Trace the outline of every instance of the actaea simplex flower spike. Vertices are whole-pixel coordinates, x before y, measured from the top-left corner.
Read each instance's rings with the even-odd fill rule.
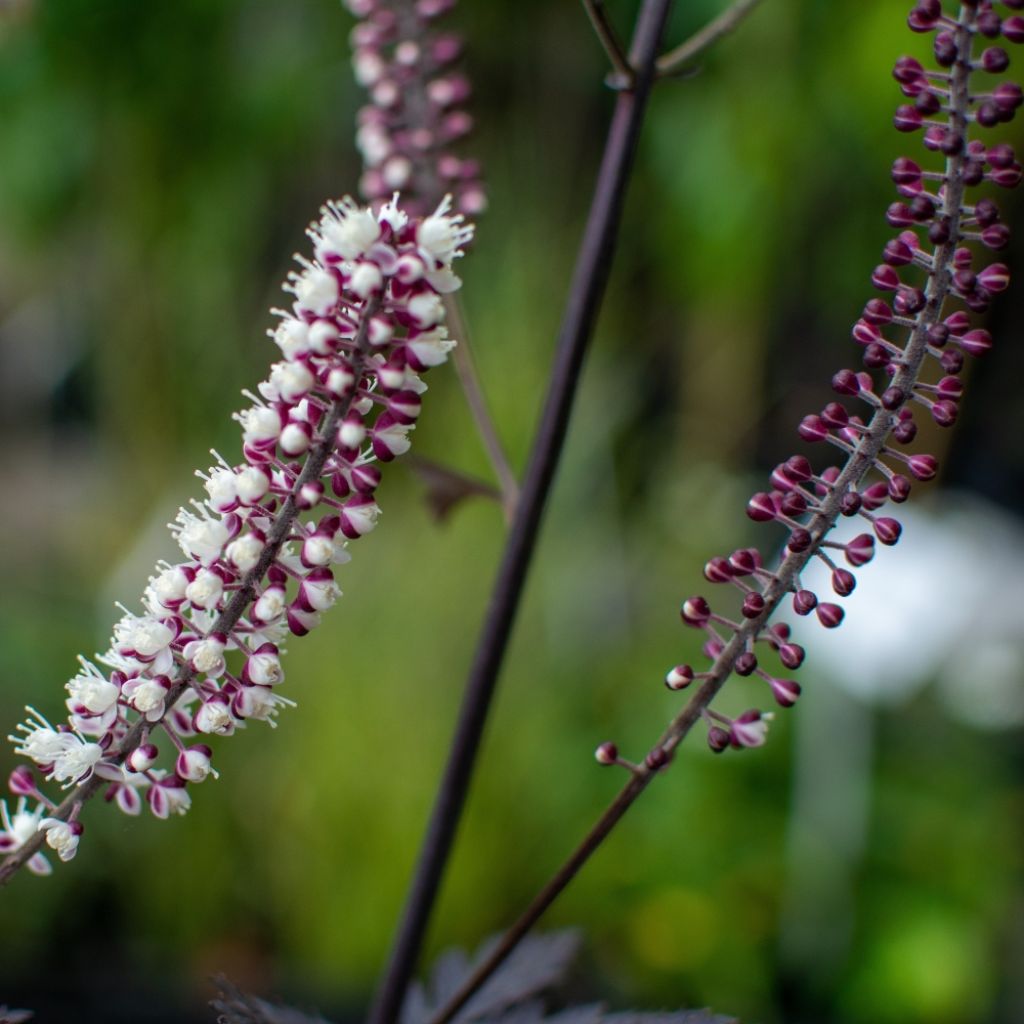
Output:
[[[107,652],[87,662],[67,685],[69,719],[55,727],[35,709],[11,738],[17,752],[36,764],[14,769],[8,786],[19,799],[14,813],[0,800],[0,884],[22,865],[41,875],[52,870],[40,847],[44,841],[65,861],[75,855],[84,828],[78,819],[83,803],[100,789],[125,813],[137,815],[145,804],[160,819],[189,809],[191,787],[216,774],[206,737],[229,734],[255,720],[270,723],[290,700],[280,695],[282,641],[307,634],[340,595],[334,567],[349,560],[348,545],[374,528],[379,512],[375,497],[383,465],[407,451],[426,387],[421,374],[445,361],[455,342],[446,335],[442,295],[461,286],[452,265],[472,236],[474,228],[450,210],[450,196],[426,218],[410,219],[396,196],[375,212],[347,198],[327,204],[309,230],[314,260],[297,257],[300,267],[283,286],[295,300],[271,334],[282,355],[238,419],[242,432],[243,461],[233,466],[221,458],[204,474],[206,497],[181,510],[170,528],[185,557],[176,564],[160,563],[143,595],[141,615],[124,608]],[[43,792],[38,774],[70,791],[59,805]]]
[[[459,34],[438,29],[437,24],[455,5],[455,0],[343,0],[350,12],[360,20],[351,31],[354,78],[367,90],[369,101],[359,110],[356,142],[364,162],[359,192],[376,206],[400,188],[404,206],[413,215],[431,209],[443,193],[451,193],[455,210],[475,217],[487,207],[479,160],[459,156],[458,144],[473,130],[473,119],[464,107],[471,94],[470,80],[456,69],[463,47]]]
[[[1001,9],[1024,10],[1024,0],[963,2],[954,16],[937,0],[920,0],[907,18],[912,31],[933,34],[935,70],[910,57],[899,58],[892,72],[908,101],[897,109],[893,123],[900,132],[922,132],[924,148],[945,162],[898,158],[891,171],[900,198],[887,209],[887,221],[899,232],[885,246],[871,283],[884,295],[868,301],[851,334],[862,350],[863,370],[841,369],[831,379],[838,398],[802,420],[797,431],[804,441],[832,446],[842,457],[818,470],[804,454],[795,454],[771,471],[770,489],[753,494],[746,509],[750,519],[783,525],[789,537],[773,569],[756,547],[709,559],[703,572],[709,583],[728,584],[740,592],[739,610],[731,616],[713,610],[705,596],[692,596],[681,604],[682,622],[707,634],[703,650],[710,664],[704,672],[684,663],[669,670],[664,683],[676,691],[702,680],[700,715],[708,725],[707,740],[713,751],[763,745],[770,715],[753,708],[734,719],[710,709],[710,702],[730,674],[759,679],[780,707],[791,707],[800,696],[800,684],[761,667],[764,649],[789,672],[800,667],[805,655],[785,621],[769,621],[787,601],[795,615],[814,616],[825,629],[842,623],[843,607],[802,586],[801,573],[811,559],[820,559],[830,569],[832,590],[841,599],[857,586],[853,570],[871,561],[877,544],[895,545],[902,526],[884,507],[907,500],[913,482],[933,479],[939,466],[933,455],[911,450],[917,431],[915,415],[928,415],[942,428],[955,424],[964,383],[959,375],[966,357],[982,356],[993,344],[989,331],[973,325],[971,314],[986,311],[993,296],[1008,287],[1008,267],[986,256],[1007,246],[1009,234],[991,197],[971,199],[969,190],[987,186],[1016,188],[1023,173],[1012,147],[972,136],[1012,119],[1024,98],[1019,84],[993,80],[1010,66],[1008,54],[996,41],[1024,42],[1024,17]],[[621,760],[612,744],[598,747],[598,761],[648,772],[665,764],[681,735],[672,728],[640,767]],[[830,540],[830,532],[842,516],[863,519],[866,530],[844,544]]]

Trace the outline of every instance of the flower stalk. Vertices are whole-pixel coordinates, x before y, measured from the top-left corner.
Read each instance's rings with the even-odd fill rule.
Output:
[[[833,379],[833,389],[842,396],[859,398],[872,412],[866,423],[837,402],[801,422],[803,440],[830,443],[845,454],[845,462],[815,473],[805,456],[793,456],[772,473],[772,491],[755,494],[747,508],[754,521],[777,521],[790,533],[777,567],[769,573],[757,549],[744,549],[706,564],[708,582],[734,584],[744,596],[737,619],[715,614],[702,596],[685,600],[681,612],[684,624],[705,631],[709,667],[701,673],[684,664],[670,670],[665,681],[671,690],[700,686],[639,764],[622,759],[613,743],[600,744],[595,754],[600,765],[625,767],[630,778],[596,823],[493,949],[429,1024],[447,1024],[494,972],[570,882],[658,774],[670,765],[677,747],[700,721],[706,722],[711,750],[762,745],[769,716],[754,709],[732,720],[710,708],[730,676],[758,676],[769,683],[777,705],[790,707],[800,695],[798,683],[774,678],[760,668],[755,651],[758,644],[769,646],[788,669],[803,662],[803,650],[790,642],[788,626],[768,622],[789,596],[798,615],[815,613],[822,626],[833,629],[842,622],[842,607],[819,599],[801,585],[801,574],[812,558],[823,558],[833,571],[832,588],[842,597],[855,587],[854,574],[837,566],[829,551],[841,550],[850,566],[859,567],[872,558],[876,539],[885,546],[897,543],[902,528],[895,519],[873,514],[887,502],[906,501],[911,485],[902,468],[919,481],[933,478],[938,466],[932,455],[905,453],[916,432],[911,406],[925,407],[938,425],[948,427],[955,421],[963,356],[984,354],[992,339],[962,311],[946,312],[952,300],[980,313],[1009,280],[1003,264],[992,264],[975,273],[966,240],[999,250],[1009,238],[990,199],[966,203],[966,189],[983,181],[1014,188],[1022,174],[1011,148],[968,139],[970,126],[988,127],[1011,119],[1022,102],[1021,87],[1008,82],[986,92],[971,93],[973,72],[999,73],[1009,64],[1004,50],[990,46],[976,59],[972,48],[978,37],[1024,42],[1024,18],[1012,14],[1003,20],[988,1],[962,3],[955,18],[945,13],[940,0],[920,0],[907,20],[914,32],[935,32],[935,54],[942,71],[927,71],[910,57],[899,60],[893,74],[912,103],[898,109],[894,123],[900,131],[923,130],[925,148],[946,156],[942,171],[924,173],[913,161],[898,159],[892,172],[902,199],[888,208],[888,223],[905,230],[884,248],[883,263],[871,277],[877,289],[893,293],[892,304],[873,298],[854,329],[868,372],[840,371]],[[873,531],[841,546],[827,539],[840,517],[863,516]],[[908,270],[925,274],[924,288],[906,279]],[[930,364],[946,375],[936,384],[928,380]],[[901,328],[907,335],[902,345],[888,337]],[[1024,8],[1024,0],[1011,0],[1005,7]]]

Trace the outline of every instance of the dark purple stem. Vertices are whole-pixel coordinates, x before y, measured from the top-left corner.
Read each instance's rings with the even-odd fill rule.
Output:
[[[547,396],[529,460],[521,494],[471,666],[454,737],[389,962],[369,1014],[370,1024],[391,1024],[396,1019],[416,963],[466,797],[487,714],[507,648],[546,503],[565,438],[581,369],[608,278],[623,204],[654,73],[658,49],[672,0],[644,0],[635,28],[630,58],[636,76],[631,89],[618,93],[597,182],[570,289]]]

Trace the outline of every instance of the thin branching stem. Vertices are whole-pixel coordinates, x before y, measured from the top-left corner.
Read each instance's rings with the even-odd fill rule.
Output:
[[[631,88],[634,83],[635,74],[615,31],[608,17],[602,0],[581,0],[594,30],[613,68],[614,74],[614,83],[617,88]]]
[[[483,730],[522,595],[524,584],[565,437],[582,366],[609,276],[621,214],[650,90],[655,76],[654,65],[672,0],[644,0],[635,28],[630,60],[637,73],[633,89],[618,93],[558,340],[548,391],[525,474],[522,491],[489,602],[465,689],[457,726],[391,954],[369,1016],[370,1024],[392,1024],[396,1019],[416,963],[463,808]]]
[[[509,461],[492,417],[490,413],[472,352],[468,331],[460,302],[455,294],[444,295],[447,322],[451,335],[459,341],[452,353],[452,360],[466,400],[498,481],[506,523],[511,524],[519,497],[519,483]]]
[[[671,76],[683,72],[687,64],[695,59],[720,39],[734,31],[745,18],[757,7],[761,0],[737,0],[731,6],[684,42],[675,48],[658,58],[656,65],[659,76]]]

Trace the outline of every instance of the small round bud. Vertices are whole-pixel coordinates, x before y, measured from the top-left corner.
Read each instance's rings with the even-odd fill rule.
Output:
[[[674,667],[668,672],[665,678],[665,685],[671,690],[676,691],[687,688],[693,681],[695,677],[692,667],[686,664],[682,664]]]
[[[616,745],[611,742],[604,742],[597,747],[594,754],[595,758],[599,764],[607,766],[617,763],[618,757],[618,750]]]

